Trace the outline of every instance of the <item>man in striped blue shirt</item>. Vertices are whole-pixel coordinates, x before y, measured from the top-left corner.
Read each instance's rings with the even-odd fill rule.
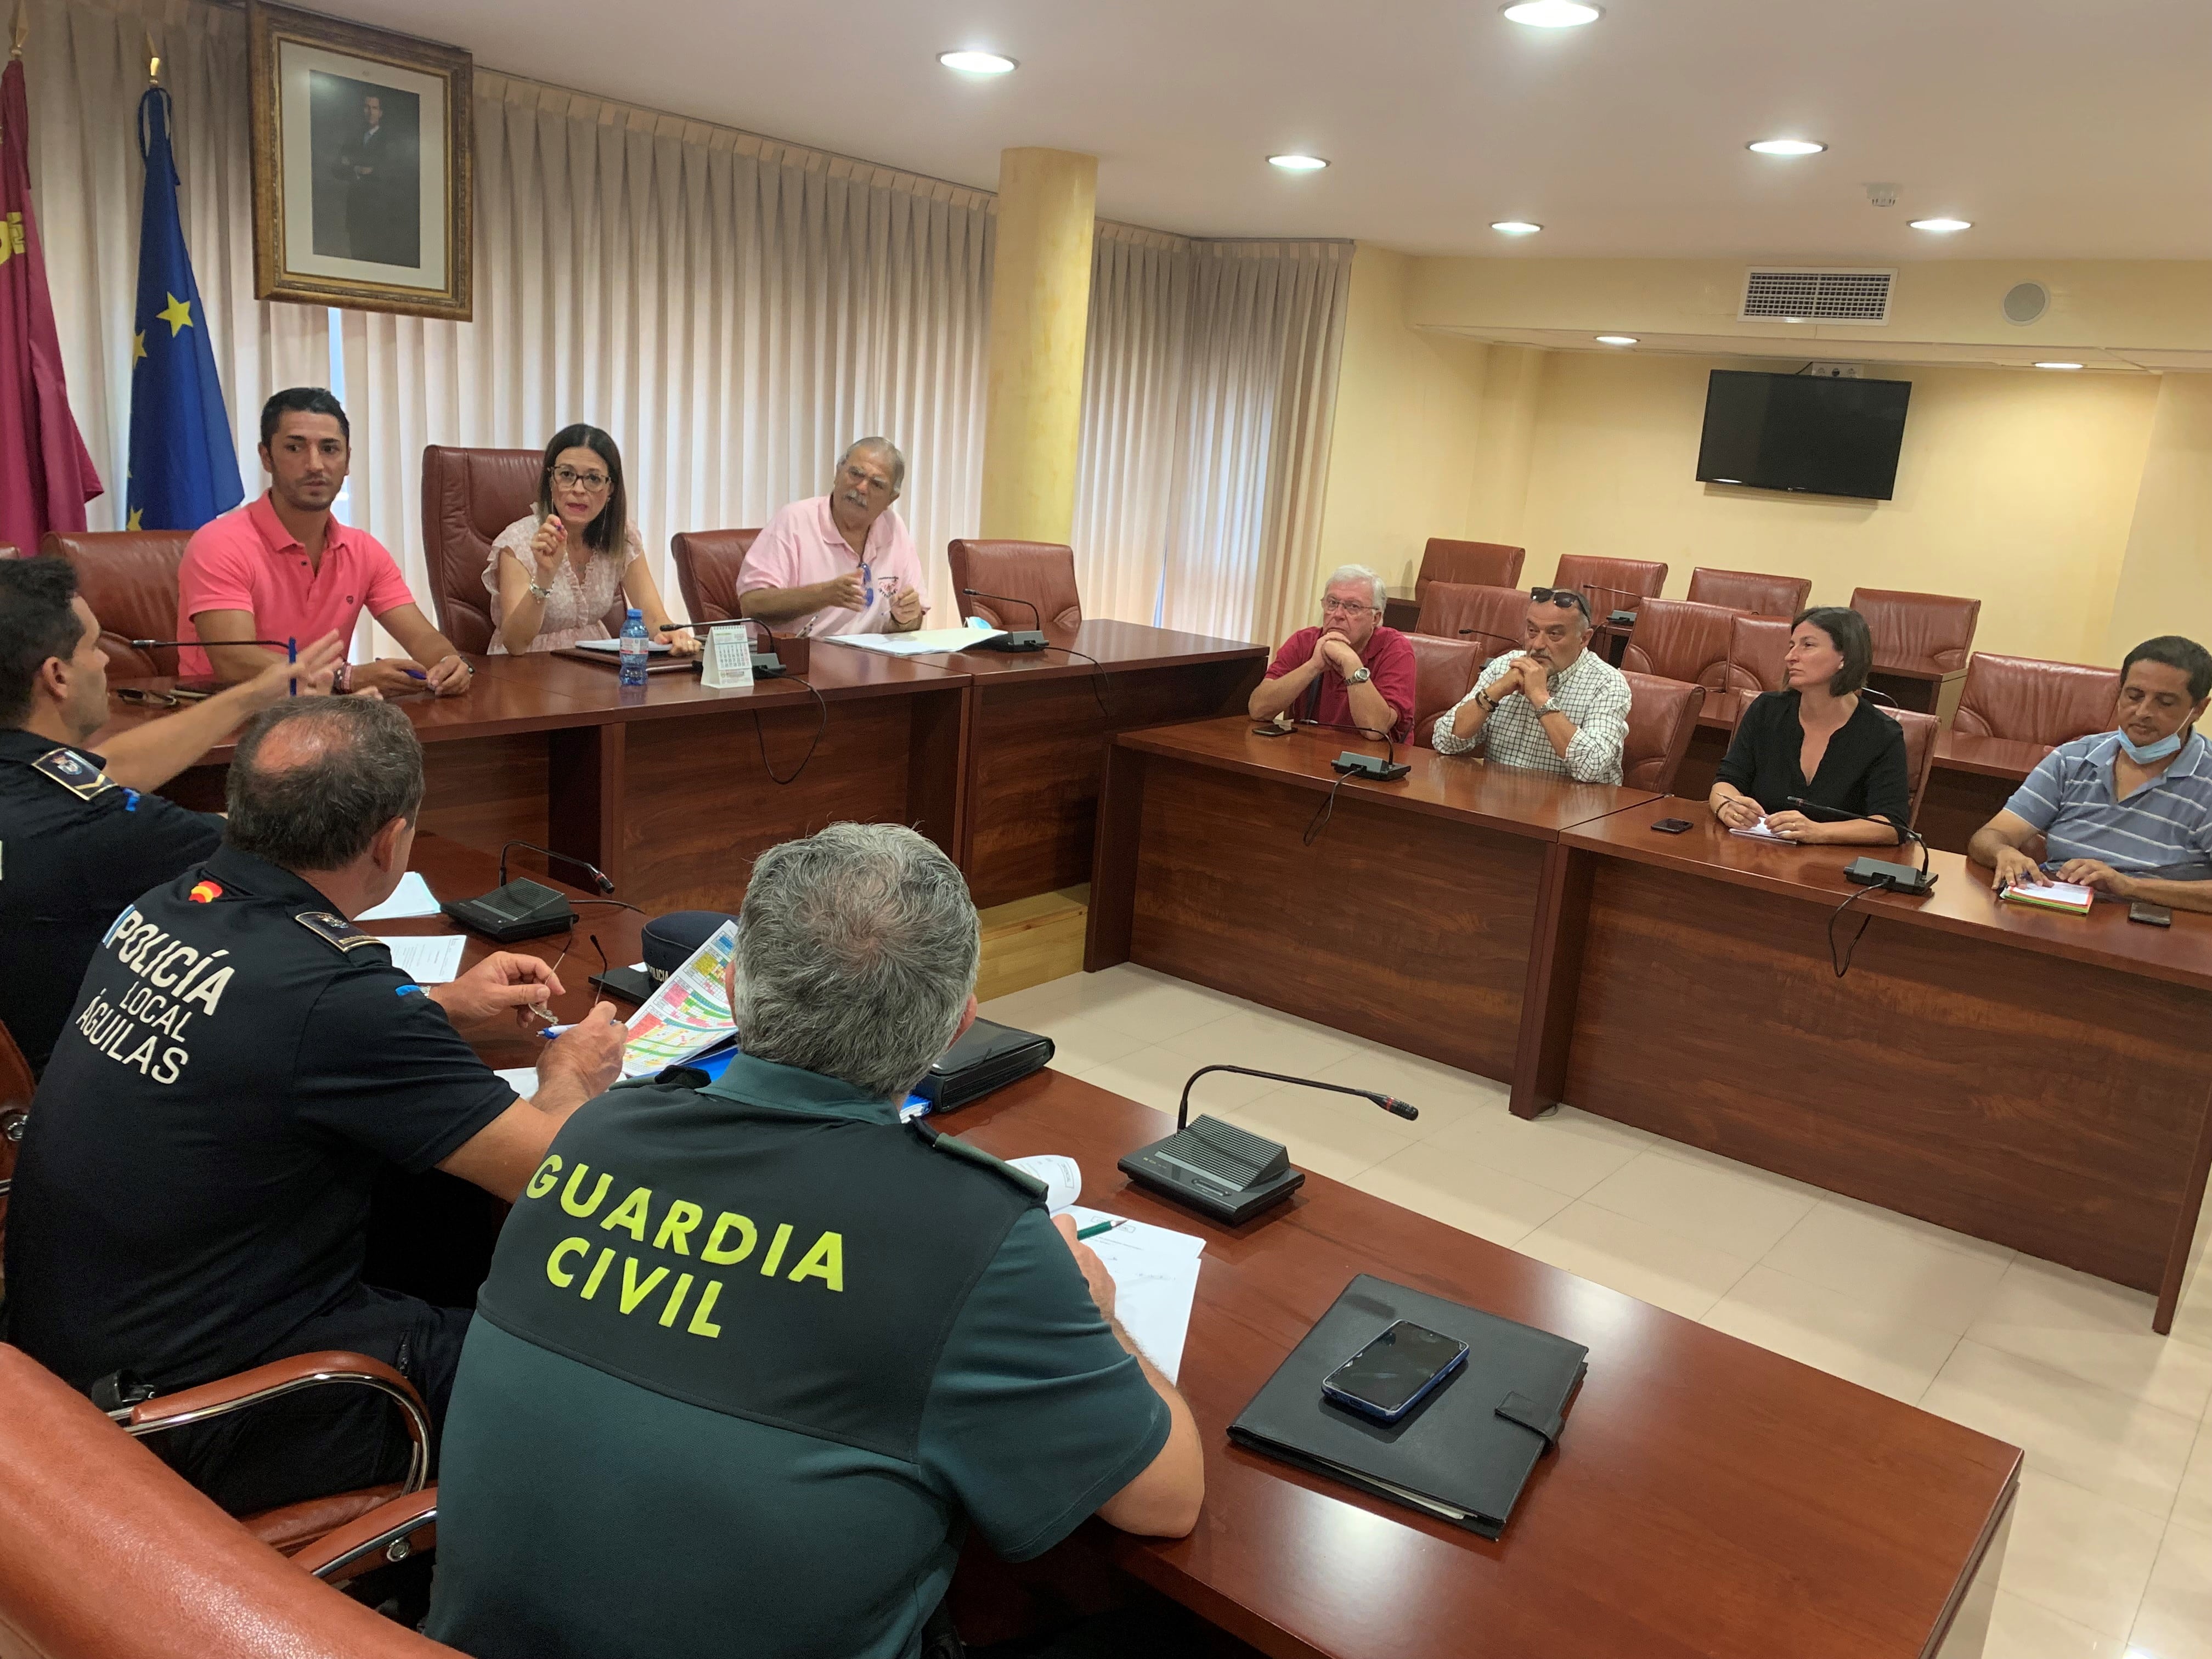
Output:
[[[2212,912],[2212,744],[2192,729],[2212,699],[2212,653],[2191,640],[2168,635],[2135,647],[2124,659],[2116,730],[2074,740],[2054,749],[1969,844],[1969,857],[1995,870],[1999,885],[2045,884],[2047,868],[2060,880],[2086,885],[2112,897]],[[2041,867],[2021,849],[2039,834],[2046,841],[2046,861]]]

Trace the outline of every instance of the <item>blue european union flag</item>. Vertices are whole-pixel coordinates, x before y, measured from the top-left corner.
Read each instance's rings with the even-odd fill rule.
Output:
[[[139,138],[145,171],[133,353],[127,528],[192,530],[239,504],[244,495],[232,435],[198,291],[185,242],[178,203],[179,183],[168,131],[168,94],[157,86],[144,95],[139,109]]]

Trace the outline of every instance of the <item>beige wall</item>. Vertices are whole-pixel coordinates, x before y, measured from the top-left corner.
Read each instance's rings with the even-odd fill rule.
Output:
[[[2212,375],[2166,375],[2161,380],[2148,448],[2106,638],[2105,659],[2117,663],[2132,645],[2156,632],[2180,632],[2203,642],[2212,642]]]
[[[1468,535],[1474,477],[1473,461],[1482,420],[1486,349],[1481,343],[1415,330],[1407,322],[1407,288],[1413,258],[1362,243],[1354,252],[1322,528],[1320,574],[1347,563],[1365,563],[1381,571],[1394,586],[1410,586],[1423,545],[1429,537]]]
[[[2113,596],[2128,547],[2162,380],[2145,374],[2055,374],[1992,368],[1919,368],[1885,372],[1913,383],[1894,500],[1883,503],[1812,497],[1698,483],[1693,477],[1709,370],[1739,364],[1692,357],[1557,352],[1545,374],[1530,457],[1523,525],[1530,580],[1545,580],[1563,552],[1657,558],[1670,564],[1667,593],[1682,597],[1695,564],[1810,576],[1815,603],[1847,603],[1854,586],[1884,586],[1980,597],[1984,602],[1976,642],[1980,648],[2073,660],[2105,660]],[[2146,529],[2167,559],[2193,557],[2197,582],[2210,600],[2200,477],[2194,540]],[[2194,425],[2172,420],[2176,471],[2191,453],[2202,466],[2212,423],[2201,415]],[[2189,517],[2179,503],[2159,509],[2160,520],[2178,530]],[[1486,535],[1480,501],[1472,531]]]

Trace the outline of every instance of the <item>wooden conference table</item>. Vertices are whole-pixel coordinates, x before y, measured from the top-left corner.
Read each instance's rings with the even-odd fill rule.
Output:
[[[605,869],[623,896],[653,913],[684,908],[735,908],[754,856],[769,846],[841,819],[908,822],[953,854],[984,908],[1088,878],[1098,780],[1110,739],[1120,730],[1240,708],[1266,663],[1261,647],[1098,620],[1052,635],[1062,649],[1021,658],[972,652],[904,660],[821,641],[813,645],[808,679],[761,680],[747,690],[707,690],[693,672],[654,673],[642,690],[621,689],[614,668],[544,654],[471,657],[478,673],[465,696],[400,698],[425,745],[426,828],[489,851],[512,839],[541,843]],[[231,746],[223,744],[164,791],[191,805],[218,808]],[[112,732],[164,713],[117,704]],[[536,853],[517,853],[515,868],[539,874],[546,866]]]
[[[1121,738],[1109,765],[1085,966],[1130,960],[1510,1083],[1514,1111],[1530,1117],[1560,1102],[2151,1293],[2157,1331],[2171,1328],[2212,1158],[2212,917],[2178,913],[2169,931],[2130,925],[2117,903],[2070,917],[1997,902],[1986,871],[1940,849],[1930,855],[1937,890],[1922,900],[1853,887],[1840,872],[1864,848],[1781,847],[1726,835],[1698,801],[1601,789],[1417,750],[1406,781],[1346,786],[1324,836],[1310,850],[1297,842],[1339,741],[1325,732],[1269,742],[1227,719]],[[1870,918],[1845,978],[1831,967],[1828,913],[1856,893],[1838,942]],[[1671,837],[1650,826],[1673,816],[1693,827]]]
[[[939,1122],[1001,1156],[1063,1152],[1083,1165],[1086,1202],[1207,1237],[1181,1379],[1206,1445],[1208,1499],[1191,1538],[1139,1540],[1092,1522],[1061,1548],[1077,1556],[1099,1554],[1244,1641],[1283,1659],[1431,1659],[1431,1656],[1708,1656],[1711,1659],[1911,1659],[1979,1654],[2021,1463],[2014,1448],[1314,1175],[1290,1204],[1236,1230],[1222,1230],[1127,1186],[1115,1159],[1166,1131],[1165,1116],[1081,1082],[1046,1071]],[[1352,1275],[1372,1273],[1557,1332],[1591,1347],[1589,1376],[1571,1408],[1559,1452],[1540,1464],[1503,1539],[1492,1541],[1231,1446],[1226,1426]],[[414,863],[437,891],[477,890],[491,871],[486,856],[428,836]],[[478,1044],[494,1065],[526,1064],[530,1050],[503,1035]],[[600,936],[616,955],[635,949],[636,919],[623,912]],[[555,1007],[570,1019],[588,1006],[581,975]],[[379,932],[447,931],[425,922],[383,924]],[[525,947],[551,956],[559,937]],[[472,939],[466,963],[490,948]]]

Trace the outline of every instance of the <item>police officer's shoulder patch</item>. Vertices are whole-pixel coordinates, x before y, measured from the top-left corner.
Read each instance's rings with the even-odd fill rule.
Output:
[[[380,946],[384,942],[375,936],[359,929],[342,916],[330,912],[310,911],[297,914],[295,918],[299,924],[343,953],[365,946]]]
[[[1047,1195],[1048,1185],[1037,1177],[1012,1165],[964,1139],[933,1130],[921,1119],[909,1120],[906,1127],[937,1152],[951,1156],[995,1174],[1032,1198],[1042,1201]]]
[[[32,769],[49,777],[82,799],[89,799],[118,787],[105,773],[78,752],[67,747],[56,747],[32,763]]]

